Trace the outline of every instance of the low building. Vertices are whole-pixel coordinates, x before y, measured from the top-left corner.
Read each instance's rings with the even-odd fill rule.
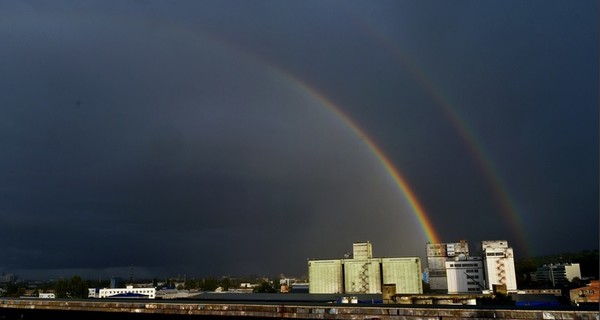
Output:
[[[538,294],[538,295],[542,294],[553,295],[558,297],[562,296],[562,290],[558,288],[530,288],[528,289],[519,289],[518,294]]]
[[[571,289],[569,293],[570,295],[570,299],[572,304],[576,305],[589,304],[593,304],[597,305],[600,301],[599,296],[599,280],[592,280],[587,286],[574,289]]]
[[[152,299],[156,299],[156,288],[135,288],[132,286],[128,286],[125,288],[105,288],[101,289],[89,288],[88,294],[88,298],[131,298]]]

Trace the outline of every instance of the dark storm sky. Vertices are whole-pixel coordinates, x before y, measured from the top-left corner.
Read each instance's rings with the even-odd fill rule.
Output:
[[[306,258],[340,258],[357,241],[372,241],[375,256],[424,256],[427,237],[405,197],[365,142],[372,139],[407,181],[443,242],[469,241],[474,252],[481,240],[507,239],[519,257],[598,248],[598,2],[589,1],[256,1],[0,1],[0,252],[0,271],[20,274],[25,277],[68,276],[77,273],[89,276],[127,276],[131,265],[138,276],[190,275],[306,274]],[[364,132],[358,135],[318,97],[319,93],[331,101]]]

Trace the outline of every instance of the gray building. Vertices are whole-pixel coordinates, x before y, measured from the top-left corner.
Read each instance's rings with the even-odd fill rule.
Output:
[[[468,241],[462,240],[457,243],[427,243],[427,271],[430,290],[435,293],[447,293],[448,289],[446,267],[446,262],[455,260],[457,258],[469,256]]]
[[[581,278],[580,265],[577,263],[564,263],[562,264],[554,264],[544,265],[537,268],[536,273],[536,278],[538,282],[542,282],[551,283],[553,286],[565,284],[569,282],[573,281],[574,278]]]

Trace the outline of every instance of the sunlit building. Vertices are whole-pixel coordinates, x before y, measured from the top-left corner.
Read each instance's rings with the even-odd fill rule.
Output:
[[[483,257],[487,288],[489,291],[493,291],[496,286],[505,287],[507,292],[517,292],[516,276],[513,249],[508,246],[508,242],[505,240],[498,240],[496,241],[482,241]]]
[[[569,291],[571,303],[575,305],[582,305],[589,304],[597,306],[600,300],[599,297],[600,297],[599,282],[598,280],[592,280],[589,284],[584,287],[576,288]]]
[[[423,292],[421,277],[421,263],[419,257],[396,258],[373,258],[371,243],[354,243],[352,257],[348,256],[346,259],[328,260],[308,260],[309,278],[309,293],[353,293],[357,294],[364,293],[370,294],[377,293],[382,293],[383,286],[394,285],[397,293],[418,294]]]
[[[463,240],[457,243],[427,243],[427,250],[426,254],[427,258],[427,268],[428,266],[427,277],[431,292],[436,293],[448,293],[448,283],[446,271],[446,262],[451,261],[459,257],[465,257],[469,256],[469,250],[467,241]]]
[[[480,293],[486,289],[485,284],[485,278],[482,257],[466,257],[462,256],[450,261],[446,261],[446,268],[448,292],[450,294],[467,293]]]
[[[132,286],[128,286],[125,288],[105,288],[101,289],[89,288],[88,297],[91,298],[134,298],[151,299],[155,299],[156,295],[156,288],[135,288]]]

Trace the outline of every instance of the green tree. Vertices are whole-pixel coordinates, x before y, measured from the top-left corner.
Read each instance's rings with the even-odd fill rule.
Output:
[[[210,278],[202,279],[200,287],[202,291],[215,291],[219,285],[219,282],[213,277],[208,277]]]
[[[68,298],[69,293],[68,282],[68,281],[62,278],[60,278],[55,284],[54,288],[55,292],[57,298]]]
[[[229,277],[224,277],[221,282],[220,285],[223,289],[224,291],[228,291],[231,286],[231,281]]]
[[[263,282],[258,286],[253,289],[254,294],[255,293],[276,293],[277,291],[277,289],[273,287],[273,285],[269,282]]]
[[[87,298],[88,294],[88,283],[83,281],[80,276],[74,276],[67,280],[62,278],[57,281],[54,288],[55,292],[57,298]]]

